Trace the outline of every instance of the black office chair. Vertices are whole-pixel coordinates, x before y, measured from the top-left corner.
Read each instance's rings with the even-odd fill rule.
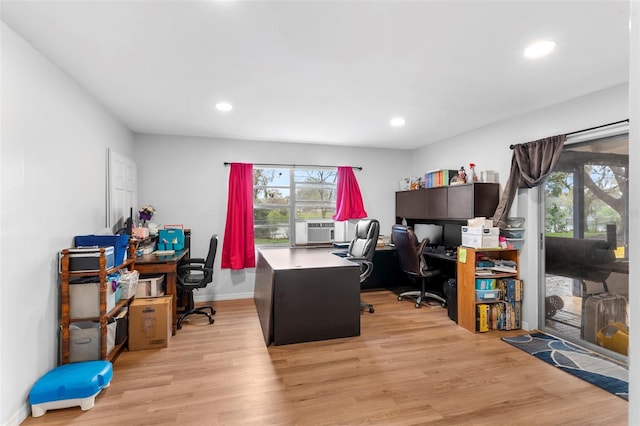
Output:
[[[361,285],[373,272],[373,258],[378,239],[380,226],[378,220],[374,219],[365,219],[360,221],[356,224],[354,237],[350,243],[347,253],[346,259],[360,264],[360,281]],[[369,304],[361,300],[360,305],[361,309],[367,308],[371,314],[375,311],[372,304]]]
[[[210,324],[214,322],[213,316],[216,312],[214,308],[210,306],[206,306],[195,308],[193,292],[201,288],[205,288],[213,279],[213,266],[218,244],[218,235],[212,235],[210,242],[209,251],[206,258],[192,258],[178,266],[177,271],[177,286],[187,294],[187,305],[185,310],[178,319],[176,325],[177,329],[181,329],[183,322],[187,316],[194,314],[198,314],[207,316]]]
[[[421,279],[421,290],[404,292],[397,297],[399,301],[406,297],[416,297],[416,302],[415,307],[420,308],[422,304],[427,299],[433,299],[439,302],[443,308],[447,306],[447,300],[438,294],[426,291],[426,280],[441,274],[439,269],[429,269],[426,264],[423,254],[424,247],[429,241],[425,238],[419,245],[416,236],[411,227],[400,225],[394,225],[392,228],[392,239],[395,246],[401,269],[413,280],[417,279]]]

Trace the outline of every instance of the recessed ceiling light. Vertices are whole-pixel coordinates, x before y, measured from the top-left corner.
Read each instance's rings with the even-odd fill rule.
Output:
[[[524,51],[524,56],[533,59],[538,58],[546,55],[553,51],[555,47],[556,43],[552,41],[542,41],[533,44],[527,47]]]
[[[405,125],[406,123],[405,119],[401,117],[395,117],[390,120],[390,124],[395,127],[400,127]]]
[[[232,105],[226,102],[220,102],[215,105],[215,106],[217,110],[227,112],[225,111],[229,111],[233,109]]]

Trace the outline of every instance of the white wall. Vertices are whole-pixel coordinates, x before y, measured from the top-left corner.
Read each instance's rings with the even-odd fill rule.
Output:
[[[161,224],[180,223],[192,230],[191,248],[194,256],[204,258],[211,234],[217,233],[222,242],[225,227],[229,168],[224,166],[224,162],[342,165],[362,166],[364,170],[355,172],[363,195],[363,201],[369,217],[377,218],[381,224],[381,233],[388,235],[395,220],[395,192],[398,188],[400,178],[406,175],[411,161],[410,151],[326,146],[308,144],[304,145],[272,142],[238,141],[174,136],[136,135],[135,148],[135,160],[138,166],[139,188],[138,196],[141,204],[150,203],[159,211],[153,221]],[[220,269],[221,245],[215,262],[214,283],[196,294],[196,300],[218,300],[253,297],[254,270],[234,271]]]
[[[0,424],[15,425],[26,417],[28,393],[34,382],[43,374],[57,365],[58,353],[57,329],[58,319],[57,252],[72,245],[74,235],[90,233],[103,228],[105,223],[105,168],[107,146],[125,155],[131,155],[132,134],[73,82],[5,25],[1,23],[2,50],[1,55],[1,126],[0,311]]]

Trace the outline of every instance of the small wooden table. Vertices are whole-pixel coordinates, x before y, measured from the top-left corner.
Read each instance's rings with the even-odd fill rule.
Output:
[[[343,337],[356,336],[360,334],[360,298],[359,265],[332,254],[329,249],[275,248],[273,249],[259,249],[255,284],[254,299],[266,344],[278,345]]]
[[[166,290],[165,295],[172,295],[172,335],[176,335],[177,308],[176,285],[177,267],[180,262],[188,253],[190,249],[186,248],[182,250],[175,251],[174,254],[159,256],[152,254],[148,254],[136,257],[135,262],[135,268],[141,274],[166,274]]]

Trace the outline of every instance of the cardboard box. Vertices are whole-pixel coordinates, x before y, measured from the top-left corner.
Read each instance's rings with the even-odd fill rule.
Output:
[[[164,275],[159,276],[149,277],[144,277],[138,278],[138,282],[135,294],[136,298],[144,298],[164,296],[165,292],[164,287]]]
[[[477,248],[499,248],[499,228],[495,227],[484,228],[478,227],[469,227],[463,226],[461,228],[462,242],[461,240],[462,246]]]
[[[132,351],[167,347],[172,331],[172,296],[165,296],[163,297],[134,299],[129,308],[129,350]]]
[[[479,248],[499,248],[499,238],[497,235],[493,236],[489,235],[490,236],[467,234],[463,233],[462,238],[461,245],[466,247]]]
[[[467,226],[470,227],[489,228],[493,227],[493,220],[491,219],[487,219],[483,217],[477,217],[475,218],[466,220],[468,221]]]
[[[476,227],[462,226],[461,231],[463,236],[466,234],[472,235],[495,236],[499,236],[499,227]]]

